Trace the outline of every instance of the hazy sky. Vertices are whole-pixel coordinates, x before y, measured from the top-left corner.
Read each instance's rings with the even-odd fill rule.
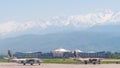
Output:
[[[1,21],[16,20],[24,20],[37,19],[41,18],[39,19],[46,19],[46,18],[48,19],[55,16],[65,16],[76,15],[86,13],[94,12],[100,10],[104,10],[109,9],[113,11],[119,11],[120,9],[120,0],[1,0],[0,3],[0,19]]]
[[[35,32],[32,30],[40,30],[45,29],[49,27],[57,26],[61,27],[72,26],[79,28],[84,28],[93,26],[97,24],[115,23],[120,22],[120,4],[120,0],[1,0],[0,3],[0,35],[10,35],[10,33],[17,33],[23,31],[30,31],[28,30]]]

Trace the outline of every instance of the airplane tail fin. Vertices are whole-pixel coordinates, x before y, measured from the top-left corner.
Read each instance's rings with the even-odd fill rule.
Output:
[[[9,49],[8,51],[8,57],[4,57],[4,59],[7,59],[9,63],[11,60],[11,62],[15,62],[16,60],[13,59],[17,59],[12,53]]]
[[[13,58],[13,55],[9,49],[8,52],[8,58]]]

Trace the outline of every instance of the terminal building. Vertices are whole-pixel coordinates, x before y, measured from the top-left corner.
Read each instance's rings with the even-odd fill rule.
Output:
[[[17,52],[13,55],[19,58],[33,58],[33,57],[37,58],[41,58],[42,56],[42,52],[23,52],[25,53],[21,52]]]
[[[112,55],[104,51],[100,52],[94,52],[88,51],[90,52],[84,52],[78,49],[77,49],[73,51],[68,50],[63,48],[57,48],[59,49],[52,50],[52,51],[47,53],[37,52],[30,52],[32,53],[28,52],[24,53],[20,52],[16,52],[14,55],[19,58],[28,58],[26,57],[34,58],[32,57],[37,58],[65,58],[63,57],[69,58],[70,57],[74,57],[74,56],[73,52],[76,51],[78,56],[84,58],[110,58],[111,56]]]
[[[62,48],[58,48],[60,49],[56,49],[52,51],[52,54],[54,58],[60,58],[64,57],[64,53],[70,53],[70,50],[69,50]]]
[[[100,52],[79,52],[78,55],[79,56],[83,58],[110,58],[111,55],[110,54],[106,54],[108,53],[104,51]]]

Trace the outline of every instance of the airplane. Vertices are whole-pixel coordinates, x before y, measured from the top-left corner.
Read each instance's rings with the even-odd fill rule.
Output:
[[[101,64],[101,58],[85,58],[79,57],[76,51],[74,51],[74,56],[73,60],[79,62],[81,62],[85,64],[91,63],[94,64]]]
[[[3,58],[6,59],[10,62],[16,62],[20,64],[26,65],[27,64],[33,65],[34,64],[39,64],[39,66],[42,62],[42,60],[38,58],[18,58],[14,56],[13,55],[9,49],[8,52],[8,58],[6,57]]]

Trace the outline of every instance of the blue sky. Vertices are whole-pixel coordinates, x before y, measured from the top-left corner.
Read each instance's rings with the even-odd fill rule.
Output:
[[[12,20],[26,20],[39,18],[44,19],[48,18],[46,19],[48,19],[55,16],[66,16],[75,15],[83,13],[93,12],[97,10],[110,9],[114,11],[119,11],[120,9],[120,3],[119,5],[120,1],[120,0],[1,0],[0,3],[0,19],[1,21]]]
[[[120,22],[120,4],[120,0],[1,0],[0,3],[0,36],[6,35],[15,34],[19,32],[21,32],[25,33],[30,32],[28,31],[34,32],[34,30],[43,30],[43,31],[49,28],[50,27],[66,27],[71,26],[78,29],[91,27],[99,24],[101,25],[106,24],[115,24],[119,22]]]

